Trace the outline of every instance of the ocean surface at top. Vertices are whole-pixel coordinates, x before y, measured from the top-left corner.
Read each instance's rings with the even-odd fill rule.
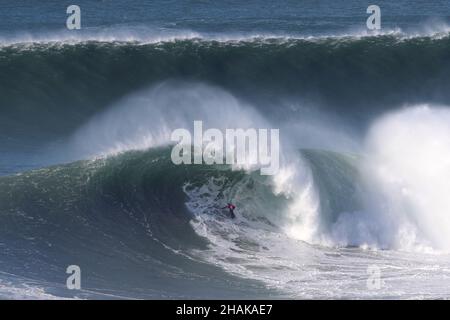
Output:
[[[181,30],[194,33],[215,35],[287,35],[306,36],[355,34],[366,31],[366,21],[369,15],[366,11],[369,5],[378,5],[381,10],[382,31],[388,32],[397,31],[412,33],[435,32],[445,27],[450,19],[450,7],[448,1],[443,0],[429,1],[391,1],[381,0],[377,1],[333,0],[317,1],[309,0],[297,1],[291,0],[269,1],[230,1],[190,0],[148,1],[142,0],[124,1],[90,1],[86,0],[68,1],[50,0],[38,1],[26,0],[22,1],[10,0],[2,0],[0,4],[0,41],[23,35],[43,37],[47,32],[66,31],[67,7],[74,4],[81,8],[82,28],[76,31],[80,34],[92,34],[100,31],[110,35],[145,36],[170,33]]]

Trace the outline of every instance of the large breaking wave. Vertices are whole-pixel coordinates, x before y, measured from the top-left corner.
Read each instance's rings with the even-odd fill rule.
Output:
[[[0,61],[2,93],[0,100],[2,108],[2,134],[23,134],[23,127],[39,136],[61,134],[66,134],[80,125],[90,117],[125,95],[169,79],[206,82],[220,87],[243,99],[250,100],[272,117],[289,117],[300,109],[316,110],[323,109],[338,115],[345,112],[348,117],[365,123],[374,115],[403,103],[444,103],[448,101],[449,65],[448,53],[450,42],[449,36],[404,38],[393,35],[381,35],[372,37],[348,37],[303,39],[281,38],[260,38],[237,40],[180,39],[151,43],[115,41],[111,42],[85,41],[72,43],[60,42],[29,42],[6,45],[0,48]]]

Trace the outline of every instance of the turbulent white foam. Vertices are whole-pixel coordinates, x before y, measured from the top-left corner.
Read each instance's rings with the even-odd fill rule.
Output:
[[[402,246],[407,245],[412,241],[427,242],[437,249],[450,250],[450,108],[434,108],[426,105],[403,110],[386,116],[376,123],[370,133],[368,140],[368,151],[370,156],[367,166],[370,175],[369,179],[378,187],[379,200],[375,208],[386,217],[385,224],[398,225],[406,231],[406,238],[398,231],[394,238],[398,245]],[[411,234],[411,229],[416,232]]]
[[[386,115],[374,123],[368,135],[365,159],[361,169],[365,182],[364,200],[365,206],[362,212],[341,213],[327,239],[337,245],[354,245],[406,250],[450,250],[450,199],[449,195],[450,185],[450,108],[434,108],[426,105],[403,109]]]
[[[326,39],[358,39],[377,36],[394,36],[401,40],[418,37],[427,37],[440,38],[450,35],[450,26],[443,21],[430,21],[425,24],[410,30],[403,30],[399,28],[377,30],[355,29],[340,33],[334,33],[311,35],[299,33],[267,32],[200,32],[192,30],[174,29],[142,25],[87,28],[76,31],[63,29],[59,30],[32,32],[18,32],[6,35],[0,33],[0,46],[40,44],[75,44],[92,41],[109,43],[114,42],[148,44],[166,42],[172,42],[178,40],[186,40],[199,39],[209,41],[227,42],[277,40],[281,41],[295,39],[312,41]]]
[[[71,31],[65,30],[42,32],[38,33],[22,32],[6,36],[0,34],[0,45],[7,46],[18,44],[74,44],[92,41],[109,43],[113,42],[136,43],[149,44],[163,42],[171,42],[177,40],[185,40],[201,38],[201,34],[193,31],[185,30],[173,30],[156,28],[152,28],[144,26],[134,26],[132,27],[89,28],[78,31]]]
[[[60,300],[68,298],[59,297],[46,292],[47,291],[43,288],[35,285],[31,285],[24,282],[20,283],[4,280],[0,278],[0,299],[30,300]],[[4,276],[4,274],[1,275]]]
[[[283,167],[278,174],[273,177],[274,189],[274,194],[282,194],[287,197],[289,203],[284,213],[284,218],[281,222],[281,226],[285,233],[292,238],[301,240],[313,243],[319,228],[320,210],[320,200],[314,185],[312,174],[308,168],[303,162],[300,157],[295,161],[291,161],[288,166]]]
[[[378,36],[393,36],[401,40],[409,39],[414,38],[429,37],[439,39],[443,37],[447,37],[450,33],[450,26],[446,22],[438,20],[430,20],[425,23],[406,30],[398,27],[394,28],[383,28],[380,30],[368,30],[365,28],[354,29],[346,33],[342,34],[336,37],[352,38],[360,38]],[[335,37],[337,36],[330,36]]]

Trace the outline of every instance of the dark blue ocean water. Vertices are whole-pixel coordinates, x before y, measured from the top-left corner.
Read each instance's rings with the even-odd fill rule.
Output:
[[[405,30],[421,28],[426,24],[448,22],[450,18],[450,6],[448,1],[444,0],[427,1],[423,0],[410,1],[404,0],[395,1],[381,0],[377,1],[331,0],[316,1],[312,0],[248,1],[170,0],[166,1],[124,0],[112,0],[94,1],[84,0],[70,1],[48,0],[39,1],[29,0],[3,0],[0,4],[0,34],[18,31],[35,33],[52,30],[65,29],[66,9],[71,4],[79,5],[82,12],[82,29],[101,28],[116,26],[150,26],[156,28],[187,30],[209,33],[246,32],[259,33],[263,32],[311,35],[324,34],[333,34],[363,29],[368,15],[366,11],[368,6],[374,4],[380,6],[382,15],[382,28],[387,29],[401,28]]]

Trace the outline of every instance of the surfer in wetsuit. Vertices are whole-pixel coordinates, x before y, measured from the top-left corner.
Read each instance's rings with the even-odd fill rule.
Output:
[[[230,203],[228,203],[227,206],[226,206],[221,209],[226,209],[228,208],[229,210],[230,216],[233,220],[236,217],[234,213],[234,208],[235,210],[236,206]]]

